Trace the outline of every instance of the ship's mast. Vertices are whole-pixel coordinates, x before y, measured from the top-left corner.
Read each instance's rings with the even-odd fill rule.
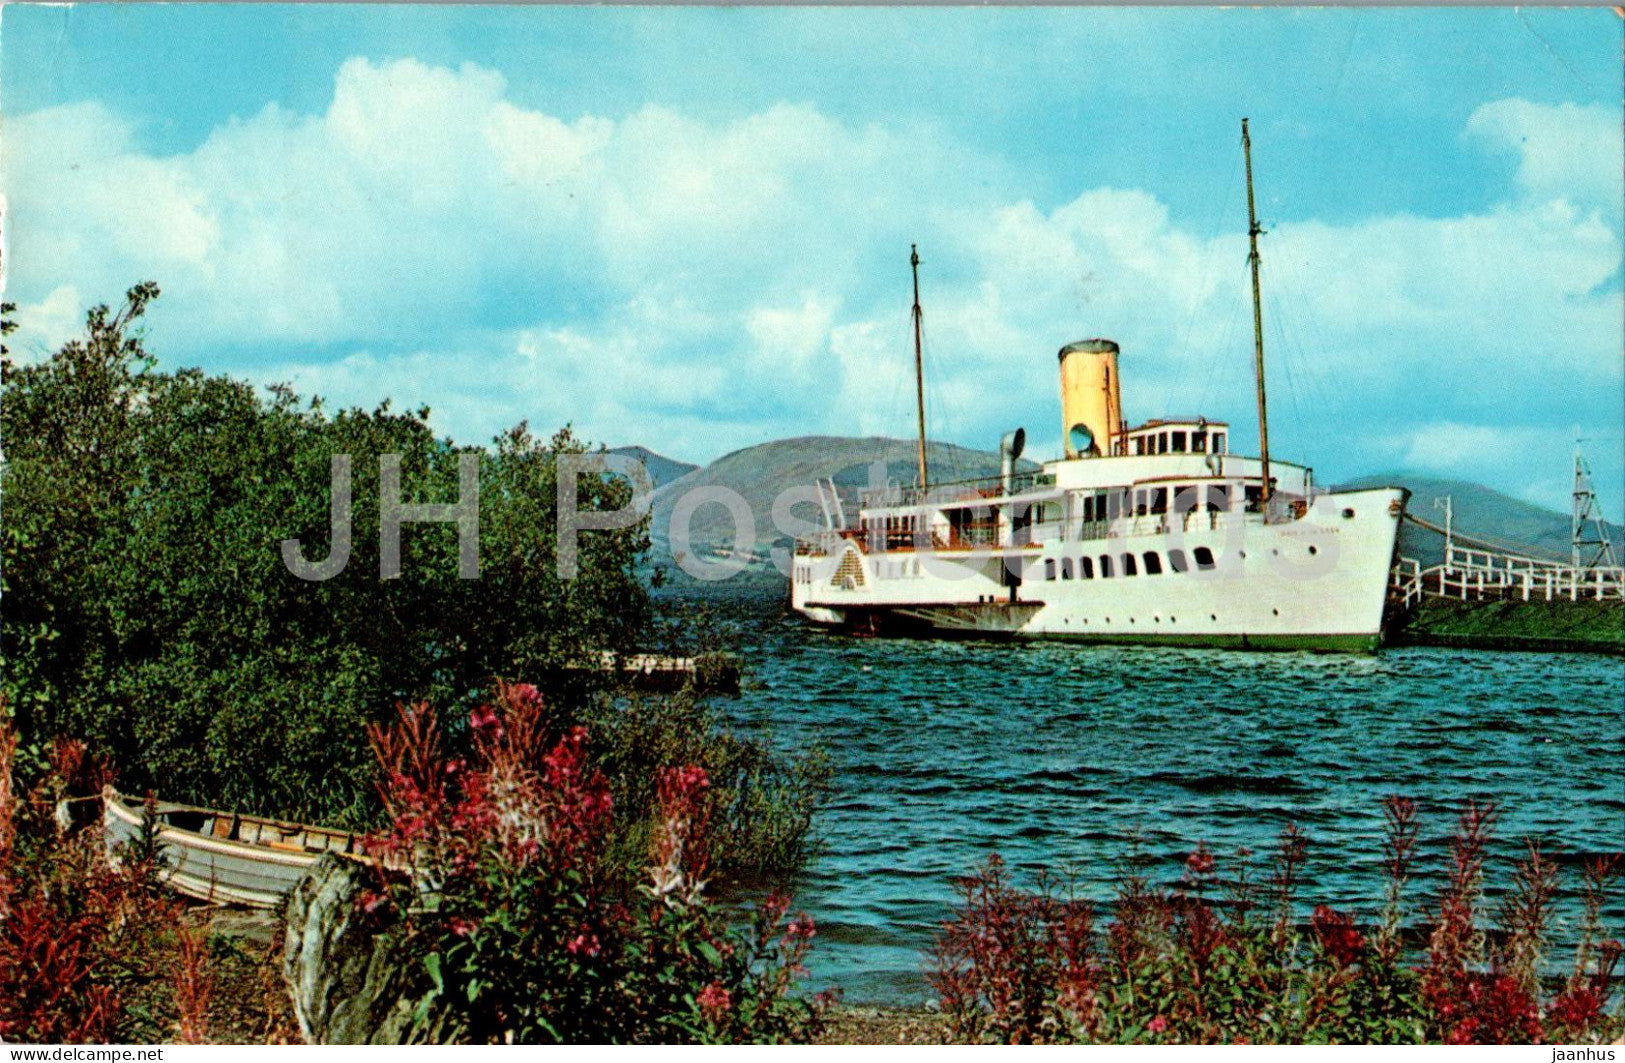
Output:
[[[1259,430],[1262,485],[1260,507],[1267,517],[1267,506],[1271,493],[1270,465],[1267,426],[1267,414],[1263,338],[1260,291],[1260,258],[1257,239],[1263,232],[1257,221],[1254,198],[1248,119],[1242,118],[1242,141],[1244,150],[1249,218],[1250,263],[1255,337],[1255,369]]]
[[[923,315],[920,303],[919,288],[919,272],[920,259],[917,252],[917,245],[911,245],[911,262],[914,297],[912,312],[913,321],[918,423],[918,485],[922,492],[928,488],[927,445],[924,392],[923,387],[922,326]]]

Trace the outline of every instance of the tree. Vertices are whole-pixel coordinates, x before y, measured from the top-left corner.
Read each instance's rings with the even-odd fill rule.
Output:
[[[126,788],[160,787],[166,796],[288,815],[359,821],[370,811],[364,725],[403,701],[431,698],[446,706],[470,704],[498,677],[528,679],[565,707],[583,696],[564,681],[567,665],[638,643],[650,621],[650,601],[634,570],[649,548],[645,526],[582,536],[582,578],[563,582],[555,575],[557,458],[587,450],[566,428],[544,444],[521,425],[480,450],[480,579],[459,579],[456,527],[443,524],[405,525],[399,579],[379,579],[379,455],[400,454],[404,502],[453,502],[457,493],[459,455],[473,450],[433,436],[426,410],[329,410],[280,386],[264,396],[247,383],[194,370],[159,372],[138,326],[159,287],[148,282],[131,289],[116,314],[100,305],[87,314],[86,333],[37,366],[6,366],[0,424],[7,449],[4,471],[5,690],[26,741],[65,733],[83,737],[118,763]],[[349,453],[353,472],[353,550],[344,572],[323,582],[300,580],[283,564],[279,543],[298,538],[308,558],[329,550],[330,457]],[[619,507],[630,488],[620,480],[582,478],[580,507]]]

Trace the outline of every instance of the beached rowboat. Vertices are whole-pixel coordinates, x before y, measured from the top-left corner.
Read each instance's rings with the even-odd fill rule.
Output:
[[[167,863],[163,875],[167,884],[181,893],[205,901],[266,909],[277,908],[302,875],[326,852],[362,861],[358,836],[342,831],[168,802],[156,802],[157,836]],[[109,788],[103,794],[103,819],[110,847],[138,841],[142,831],[143,805]]]

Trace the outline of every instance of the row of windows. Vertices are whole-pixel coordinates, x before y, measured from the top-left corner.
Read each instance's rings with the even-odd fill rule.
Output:
[[[1170,453],[1208,453],[1211,446],[1212,453],[1225,453],[1226,433],[1217,431],[1210,434],[1205,431],[1166,430],[1161,432],[1136,436],[1131,439],[1132,453],[1137,456]]]
[[[1160,575],[1165,571],[1162,556],[1156,550],[1148,550],[1138,556],[1130,552],[1073,558],[1049,559],[1045,561],[1044,577],[1045,581],[1097,578],[1130,577],[1140,575]],[[1170,549],[1167,553],[1167,570],[1176,573],[1190,572],[1192,559],[1199,571],[1207,571],[1215,568],[1215,561],[1211,550],[1205,546],[1197,546],[1188,557],[1183,549]]]
[[[1095,491],[1087,494],[1075,494],[1075,511],[1085,521],[1112,520],[1131,514],[1135,516],[1158,515],[1169,512],[1184,513],[1193,511],[1228,512],[1231,508],[1231,484],[1177,484],[1176,485]],[[1251,499],[1256,490],[1249,488],[1247,497]]]

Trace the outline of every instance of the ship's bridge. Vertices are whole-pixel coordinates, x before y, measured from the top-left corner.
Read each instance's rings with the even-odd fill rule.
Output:
[[[1112,445],[1113,456],[1145,456],[1163,454],[1223,454],[1228,452],[1228,424],[1199,418],[1152,419],[1136,427],[1126,429]]]

